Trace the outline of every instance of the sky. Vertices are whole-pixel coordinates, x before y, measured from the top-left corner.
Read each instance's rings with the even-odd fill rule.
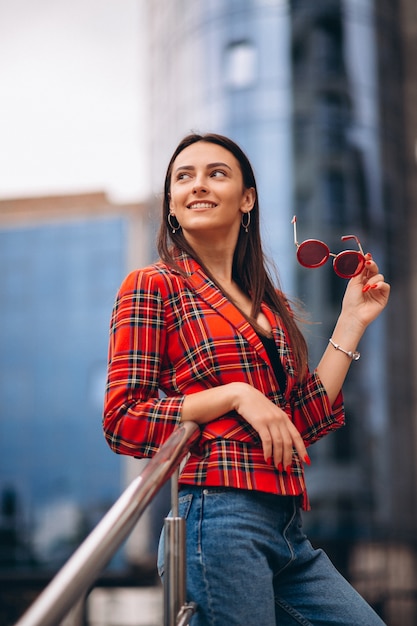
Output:
[[[0,199],[98,191],[105,191],[114,202],[129,202],[143,199],[148,191],[145,158],[146,137],[145,76],[142,0],[0,0]]]

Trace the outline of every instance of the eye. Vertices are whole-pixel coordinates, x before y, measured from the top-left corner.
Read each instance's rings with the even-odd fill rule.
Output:
[[[190,179],[190,174],[187,172],[181,172],[177,174],[176,179],[177,180],[179,181],[188,179],[189,177]]]
[[[222,177],[226,176],[226,172],[224,170],[220,169],[216,169],[212,171],[210,175],[212,177]]]

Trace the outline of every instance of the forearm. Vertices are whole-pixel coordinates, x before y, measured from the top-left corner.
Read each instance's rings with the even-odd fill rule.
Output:
[[[333,404],[344,383],[347,374],[352,363],[352,359],[342,351],[337,349],[329,343],[317,367],[317,373],[327,393],[331,406]],[[338,320],[334,329],[331,337],[334,343],[339,345],[343,350],[352,352],[356,351],[360,340],[366,328],[352,320],[341,315]]]
[[[342,303],[342,311],[337,322],[332,335],[333,341],[347,351],[355,351],[366,328],[382,311],[388,302],[390,287],[384,280],[383,275],[379,273],[377,264],[371,259],[371,255],[367,254],[365,268],[362,273],[349,281]],[[326,390],[331,404],[333,404],[342,386],[352,361],[346,354],[329,344],[317,368],[317,373]]]
[[[236,409],[236,404],[239,391],[238,391],[240,383],[231,383],[219,386],[191,394],[185,396],[182,408],[181,421],[193,421],[199,424],[204,424],[209,422]]]
[[[265,462],[282,470],[290,471],[295,447],[301,461],[310,462],[303,439],[292,421],[282,408],[276,405],[261,392],[248,383],[234,382],[225,385],[188,395],[184,399],[182,410],[182,421],[192,420],[200,424],[205,424],[234,410],[257,431],[262,445]]]

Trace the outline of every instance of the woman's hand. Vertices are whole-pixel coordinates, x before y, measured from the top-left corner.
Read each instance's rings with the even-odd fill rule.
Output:
[[[368,252],[366,259],[364,270],[357,276],[351,279],[348,283],[342,304],[342,315],[346,315],[350,316],[352,321],[356,321],[363,331],[383,310],[388,302],[390,290],[390,285],[384,281],[384,276],[380,273],[377,265]]]
[[[256,431],[261,439],[265,461],[270,464],[274,464],[279,470],[289,471],[292,464],[293,448],[295,448],[301,460],[309,464],[310,462],[304,442],[300,434],[286,413],[279,407],[272,402],[258,390],[246,383],[232,383],[236,388],[236,402],[234,408]]]
[[[342,309],[332,335],[333,342],[339,345],[345,350],[354,352],[366,328],[383,310],[388,302],[390,287],[384,280],[384,276],[380,273],[377,265],[372,259],[371,255],[367,253],[364,269],[359,275],[351,279],[348,283],[342,303]],[[343,352],[336,350],[329,344],[316,370],[326,390],[330,404],[334,402],[343,384],[350,365],[352,361]]]
[[[271,401],[260,391],[245,382],[234,382],[186,395],[182,407],[182,421],[191,420],[203,425],[234,410],[253,427],[260,437],[265,461],[281,470],[287,470],[292,466],[294,447],[301,461],[311,464],[302,437],[286,413]]]

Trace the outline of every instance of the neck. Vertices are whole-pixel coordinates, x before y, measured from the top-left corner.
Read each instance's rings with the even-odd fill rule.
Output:
[[[189,243],[211,275],[224,286],[232,283],[232,271],[234,250],[234,246],[228,246],[223,243],[216,246],[213,242],[189,241]]]

